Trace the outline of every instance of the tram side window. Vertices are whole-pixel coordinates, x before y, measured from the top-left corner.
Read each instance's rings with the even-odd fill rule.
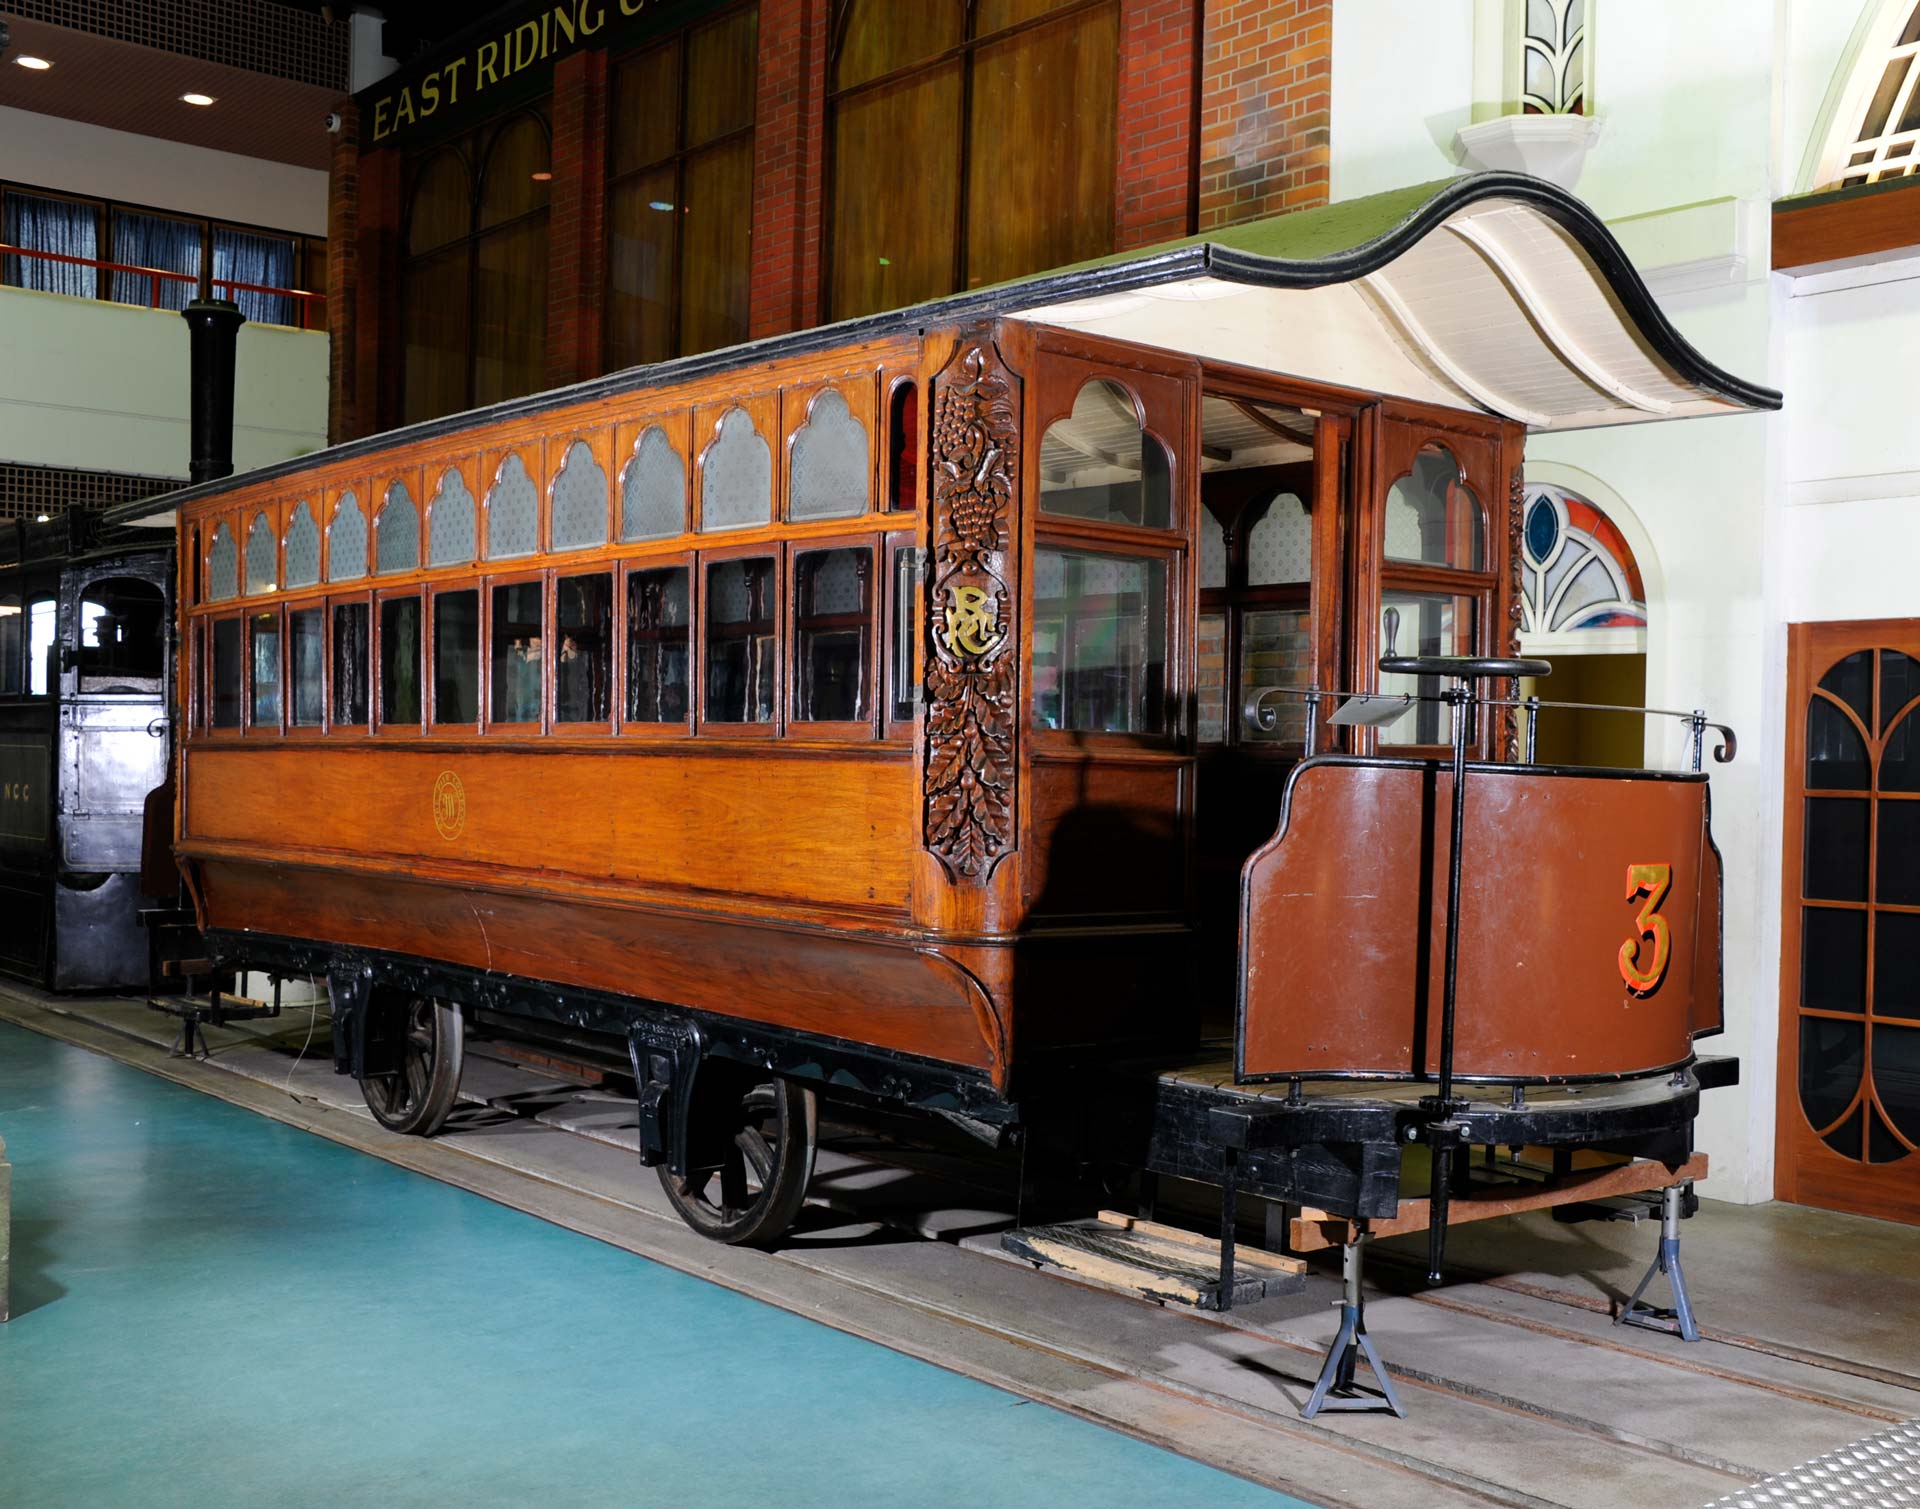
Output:
[[[684,724],[688,710],[690,608],[689,603],[690,572],[685,566],[632,572],[627,575],[627,722]]]
[[[611,574],[600,572],[559,578],[556,583],[555,632],[556,642],[554,719],[556,723],[605,724],[610,720],[612,703],[612,641],[613,591]]]
[[[1049,426],[1042,439],[1040,463],[1040,506],[1043,513],[1064,517],[1165,529],[1172,518],[1170,460],[1163,444],[1143,429],[1132,397],[1119,384],[1098,378],[1082,385],[1070,414]]]
[[[313,727],[321,724],[324,699],[324,630],[323,611],[319,606],[288,610],[288,642],[289,724],[296,727]]]
[[[890,635],[889,695],[891,699],[891,718],[898,722],[912,721],[921,700],[921,688],[917,671],[915,651],[920,614],[918,598],[920,577],[920,551],[910,543],[895,547],[892,555],[893,601]]]
[[[1165,732],[1167,612],[1166,565],[1164,559],[1042,547],[1035,551],[1033,717],[1035,727],[1058,730],[1154,734]]]
[[[479,720],[479,594],[477,588],[435,593],[433,600],[433,720],[438,725],[477,725]]]
[[[1476,603],[1472,596],[1391,590],[1383,592],[1379,635],[1380,655],[1452,656],[1473,654],[1477,638]],[[1400,717],[1380,729],[1381,743],[1436,746],[1451,740],[1450,709],[1436,700],[1413,702]],[[1444,688],[1440,678],[1382,674],[1379,684],[1381,692],[1396,694],[1412,692],[1424,698],[1436,698]]]
[[[417,595],[384,599],[380,604],[379,629],[380,675],[380,724],[418,729],[422,715],[421,676],[422,632],[420,599]]]
[[[48,696],[53,680],[51,661],[56,639],[57,603],[52,596],[33,600],[29,605],[28,616],[29,653],[28,664],[29,694],[35,696]]]
[[[215,621],[212,631],[211,698],[211,726],[216,729],[239,728],[242,722],[242,623],[240,619],[230,617]]]
[[[368,605],[364,602],[335,603],[332,610],[332,722],[335,729],[358,726],[364,731],[370,716],[370,626]]]
[[[17,695],[23,690],[23,620],[21,596],[18,591],[0,592],[0,695]]]
[[[775,562],[770,556],[709,563],[706,580],[706,721],[720,723],[772,722],[775,680]]]
[[[255,727],[279,730],[281,699],[281,628],[279,610],[250,615],[248,622],[250,657],[251,724]]]
[[[82,595],[77,663],[80,692],[159,692],[164,660],[164,595],[159,585],[131,578],[112,578],[90,582]]]
[[[865,548],[842,548],[801,553],[794,558],[794,718],[799,721],[858,722],[868,718],[872,625],[872,551]]]
[[[491,722],[498,724],[538,724],[541,717],[541,689],[544,637],[542,588],[538,580],[495,585],[491,605]]]

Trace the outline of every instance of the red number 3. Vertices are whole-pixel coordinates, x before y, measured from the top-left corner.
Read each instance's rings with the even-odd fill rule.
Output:
[[[1636,917],[1637,934],[1621,945],[1618,956],[1619,971],[1629,990],[1637,994],[1649,994],[1657,988],[1669,963],[1671,951],[1671,936],[1667,920],[1657,912],[1671,884],[1671,864],[1630,864],[1626,876],[1626,898],[1630,901],[1644,893],[1648,898]],[[1643,942],[1649,938],[1652,944],[1650,957],[1643,968],[1640,963]]]

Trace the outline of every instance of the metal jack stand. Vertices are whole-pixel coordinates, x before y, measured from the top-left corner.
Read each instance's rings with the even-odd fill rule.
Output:
[[[1626,1303],[1615,1316],[1615,1324],[1626,1324],[1681,1337],[1685,1342],[1700,1341],[1700,1332],[1695,1319],[1685,1281],[1680,1258],[1680,1228],[1683,1186],[1675,1185],[1662,1191],[1661,1212],[1661,1233],[1657,1256]],[[1669,1278],[1673,1299],[1672,1308],[1662,1308],[1642,1303],[1641,1297],[1657,1273],[1665,1273]]]
[[[1372,1346],[1365,1327],[1362,1276],[1364,1246],[1372,1237],[1362,1232],[1343,1246],[1341,1322],[1311,1395],[1300,1414],[1310,1420],[1322,1411],[1389,1412],[1403,1418],[1407,1415],[1397,1396],[1389,1375]],[[1362,1354],[1378,1382],[1378,1391],[1366,1390],[1355,1383],[1355,1369]]]

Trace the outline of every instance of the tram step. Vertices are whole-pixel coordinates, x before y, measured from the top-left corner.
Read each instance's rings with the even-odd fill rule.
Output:
[[[203,959],[167,959],[161,961],[160,970],[163,977],[184,977],[188,978],[205,975],[211,972],[213,967],[211,961]]]
[[[1098,1219],[1013,1229],[1001,1235],[1001,1246],[1010,1253],[1075,1278],[1139,1294],[1145,1298],[1207,1310],[1221,1309],[1219,1243],[1199,1234],[1110,1212],[1102,1212]],[[1232,1304],[1236,1307],[1304,1289],[1304,1262],[1237,1244]]]

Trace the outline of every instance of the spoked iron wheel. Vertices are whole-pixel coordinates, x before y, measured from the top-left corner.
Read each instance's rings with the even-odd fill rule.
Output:
[[[743,1090],[716,1075],[699,1088],[714,1098],[710,1104],[696,1104],[694,1122],[702,1130],[693,1149],[694,1162],[685,1178],[674,1176],[664,1164],[658,1168],[663,1187],[678,1212],[693,1229],[711,1239],[735,1245],[770,1247],[786,1232],[801,1207],[813,1169],[818,1126],[814,1092],[781,1079],[753,1085]]]
[[[402,997],[392,1016],[381,1024],[390,1039],[385,1045],[393,1056],[393,1072],[369,1075],[360,1082],[363,1095],[376,1120],[395,1132],[426,1136],[438,1131],[453,1108],[462,1072],[465,1024],[456,1004],[423,996]]]

